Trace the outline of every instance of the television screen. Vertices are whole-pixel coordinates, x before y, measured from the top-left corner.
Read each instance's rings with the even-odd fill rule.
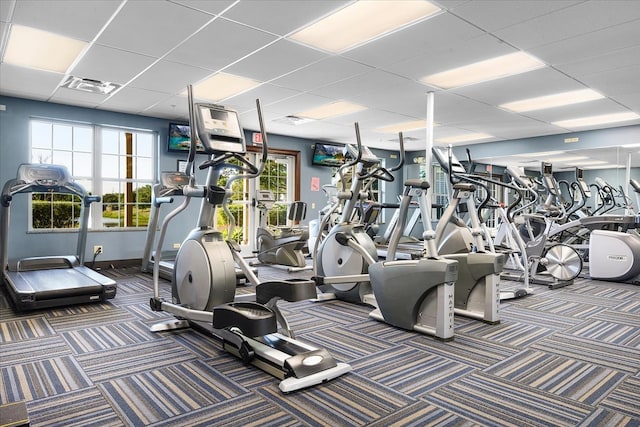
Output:
[[[339,144],[323,143],[315,143],[313,152],[312,163],[314,165],[334,167],[342,166],[345,163],[344,146]]]
[[[190,147],[190,126],[187,124],[169,123],[168,144],[168,151],[175,152],[188,152]],[[196,147],[198,153],[204,153],[204,148],[198,140]]]

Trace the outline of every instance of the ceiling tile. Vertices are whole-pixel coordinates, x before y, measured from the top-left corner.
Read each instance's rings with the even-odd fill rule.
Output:
[[[350,2],[346,0],[317,0],[313,1],[267,0],[247,1],[240,2],[223,15],[224,17],[258,28],[283,36],[341,7]]]
[[[416,80],[428,75],[479,61],[515,52],[513,48],[491,35],[487,34],[463,41],[457,44],[447,44],[435,49],[402,62],[391,64],[382,68],[390,72],[409,77]]]
[[[89,108],[94,108],[99,106],[106,99],[106,95],[93,93],[60,87],[59,87],[50,99],[51,102],[61,103]]]
[[[100,44],[155,57],[161,57],[175,47],[205,23],[213,18],[213,16],[173,3],[162,1],[131,1],[126,3],[119,13],[97,40]]]
[[[555,66],[582,61],[586,60],[593,57],[601,57],[597,62],[607,64],[603,56],[621,49],[640,45],[640,19],[635,21],[613,26],[597,31],[590,32],[579,36],[573,37],[556,42],[537,47],[530,48],[529,52],[547,63]],[[585,50],[585,46],[590,47]]]
[[[500,79],[450,90],[447,92],[496,106],[509,102],[566,91],[585,89],[584,85],[559,71],[547,67]]]
[[[605,98],[588,102],[548,109],[526,112],[521,115],[529,117],[548,123],[556,121],[613,113],[617,113],[627,111],[624,107],[613,101]]]
[[[358,76],[373,70],[373,68],[354,61],[336,56],[321,60],[277,79],[273,80],[274,84],[304,91],[311,91],[316,88],[331,84],[354,76]]]
[[[456,7],[452,12],[456,15],[472,22],[479,27],[485,30],[494,31],[530,20],[537,17],[547,15],[552,12],[563,9],[581,2],[581,0],[560,0],[550,1],[528,0],[509,1],[499,0],[483,0],[481,1],[470,1]],[[499,10],[499,14],[495,12]]]
[[[220,18],[210,23],[204,28],[166,56],[165,59],[176,62],[208,69],[216,71],[226,67],[241,58],[274,41],[276,37],[267,33]]]
[[[226,72],[266,82],[327,57],[327,55],[320,52],[286,40],[280,40],[275,43],[244,59],[225,70]]]
[[[39,0],[21,0],[15,2],[16,6],[13,16],[12,22],[18,24],[36,28],[85,41],[92,41],[98,33],[116,11],[121,2],[106,0],[94,0],[88,1],[66,0],[45,1]],[[0,3],[4,4],[11,3],[3,0]]]
[[[594,56],[574,62],[554,66],[559,70],[568,75],[582,76],[587,75],[607,72],[622,68],[632,67],[630,66],[640,65],[640,44],[629,48],[615,50],[596,56]]]
[[[640,71],[640,65],[637,65],[629,67],[621,68],[605,72],[581,76],[582,80],[591,87],[596,90],[610,95],[614,97],[620,94],[624,94],[628,92],[630,87],[633,87],[633,82],[636,82],[636,89],[638,86]]]
[[[453,45],[458,45],[463,41],[483,35],[483,31],[457,17],[450,14],[441,14],[393,33],[354,49],[342,55],[378,67],[382,67],[404,61],[413,57],[441,50]]]
[[[140,113],[159,102],[167,98],[167,94],[157,92],[134,88],[125,87],[120,90],[101,104],[100,108],[107,109],[112,109],[118,111],[134,110]]]
[[[64,75],[50,72],[35,70],[2,63],[0,66],[0,94],[5,95],[21,96],[29,99],[46,100],[56,89],[63,79]]]
[[[145,110],[145,114],[166,118],[176,121],[184,122],[188,122],[188,102],[186,96],[174,95],[163,100]]]
[[[188,7],[196,9],[215,15],[222,13],[225,9],[237,2],[236,0],[171,0],[172,2],[184,5]]]
[[[211,71],[169,61],[161,60],[146,71],[130,83],[131,87],[172,94],[178,93],[184,91],[189,84],[194,84],[211,74]]]
[[[322,96],[326,96],[338,99],[351,99],[361,94],[370,92],[374,87],[376,91],[383,91],[390,90],[394,87],[406,83],[408,79],[395,74],[376,69],[365,74],[359,75],[349,78],[311,90],[310,93]]]
[[[15,3],[14,1],[3,1],[1,2],[0,3],[0,22],[8,22],[9,18],[9,16],[12,10]]]
[[[260,99],[263,109],[268,109],[269,105],[301,94],[301,92],[289,88],[285,88],[270,84],[263,84],[251,90],[227,99],[224,104],[243,112],[248,111],[255,111],[256,105],[255,99]]]
[[[585,34],[638,19],[640,18],[640,3],[635,1],[619,0],[608,0],[606,1],[593,1],[583,2],[537,18],[494,32],[499,37],[508,41],[516,47],[526,50]]]
[[[153,63],[156,59],[151,57],[133,53],[96,44],[94,44],[82,58],[80,62],[71,70],[71,74],[79,77],[111,82],[121,84],[126,83]]]

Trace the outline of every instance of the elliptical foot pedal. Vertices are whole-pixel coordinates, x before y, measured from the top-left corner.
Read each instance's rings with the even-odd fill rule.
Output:
[[[250,302],[234,302],[214,307],[213,328],[217,329],[238,328],[244,336],[255,337],[266,335],[277,332],[277,324],[275,312],[261,304]]]
[[[265,304],[274,298],[280,298],[290,302],[294,302],[315,299],[317,296],[316,285],[313,280],[303,279],[289,279],[278,281],[270,281],[264,282],[256,286],[256,300],[258,303]]]

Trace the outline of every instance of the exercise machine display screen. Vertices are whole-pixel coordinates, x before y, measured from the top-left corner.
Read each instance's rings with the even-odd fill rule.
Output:
[[[585,180],[584,181],[584,176],[583,169],[576,167],[575,176],[576,174],[576,180],[580,186],[587,197],[590,197],[590,189]]]
[[[245,152],[246,148],[243,133],[239,121],[238,115],[236,111],[226,109],[214,105],[198,104],[197,112],[198,116],[198,136],[207,153],[234,152]]]

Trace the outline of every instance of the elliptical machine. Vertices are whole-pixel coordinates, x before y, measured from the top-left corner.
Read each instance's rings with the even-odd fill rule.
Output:
[[[340,167],[338,172],[342,177],[349,168],[355,167],[351,182],[351,188],[347,191],[344,187],[337,195],[337,202],[325,215],[318,230],[323,230],[335,211],[344,203],[339,223],[332,227],[326,237],[316,240],[313,253],[314,278],[322,294],[318,296],[320,300],[339,299],[354,303],[363,303],[376,306],[367,272],[369,266],[377,261],[377,248],[370,235],[366,232],[364,224],[353,222],[354,211],[358,208],[358,203],[369,198],[367,193],[363,191],[364,181],[369,178],[380,179],[390,182],[394,180],[392,172],[401,168],[404,162],[404,150],[402,138],[400,142],[400,160],[391,170],[378,165],[380,161],[367,147],[362,146],[358,123],[355,123],[356,147],[347,145],[345,149],[350,150],[351,160]]]
[[[154,295],[150,301],[152,311],[166,311],[177,317],[152,326],[151,331],[163,331],[192,326],[201,329],[222,341],[223,349],[281,379],[279,387],[285,393],[324,382],[350,371],[350,366],[344,363],[337,363],[325,349],[319,349],[294,339],[293,334],[277,305],[277,300],[298,301],[316,297],[315,284],[309,280],[272,281],[261,283],[241,255],[236,243],[224,240],[222,233],[209,224],[217,206],[224,206],[232,193],[231,186],[235,180],[259,177],[267,157],[268,144],[259,101],[256,102],[263,142],[261,166],[257,167],[243,157],[246,151],[243,131],[239,123],[237,113],[217,105],[193,103],[192,90],[190,85],[188,89],[190,123],[192,130],[187,170],[191,170],[190,182],[183,190],[187,199],[198,198],[202,200],[197,226],[182,243],[175,260],[171,303],[160,297],[159,280],[159,259],[154,264]],[[194,165],[196,134],[210,156],[199,168],[208,170],[206,186],[195,185]],[[256,285],[256,294],[235,298],[235,262],[239,265],[252,284]],[[156,252],[158,258],[162,255],[160,250],[169,222],[178,213],[176,209],[167,215],[162,225]],[[225,189],[219,186],[218,182],[224,168],[234,168],[241,173],[228,177]],[[277,333],[278,323],[282,324],[287,336]]]
[[[268,190],[257,190],[255,199],[256,207],[260,212],[260,219],[256,237],[257,245],[257,258],[260,263],[276,265],[289,266],[288,272],[307,270],[313,268],[306,265],[303,249],[306,245],[309,237],[309,230],[305,227],[274,227],[268,225],[268,211],[274,207],[276,201],[272,191]],[[306,213],[306,203],[298,201],[292,203],[288,212],[288,219],[294,223],[304,220]]]
[[[402,328],[428,334],[445,341],[452,340],[454,336],[454,305],[455,295],[454,284],[458,279],[458,261],[448,259],[438,256],[435,240],[435,233],[432,229],[430,217],[425,204],[419,201],[425,197],[430,185],[427,181],[408,180],[400,203],[398,221],[390,239],[387,254],[387,260],[375,263],[369,266],[369,274],[371,283],[378,306],[369,316],[375,319]],[[418,198],[424,226],[423,237],[424,241],[423,258],[409,260],[395,260],[395,253],[402,234],[412,196]]]
[[[440,147],[433,146],[432,151],[434,157],[448,174],[452,192],[449,203],[442,214],[436,227],[434,240],[438,253],[445,258],[459,261],[458,278],[455,289],[455,312],[460,315],[495,324],[500,322],[499,306],[500,298],[500,277],[505,261],[505,255],[485,250],[485,231],[482,227],[474,200],[476,185],[465,178],[466,171],[460,162],[454,160],[450,145],[446,152]],[[457,213],[464,204],[471,220],[471,227],[458,217]],[[521,293],[518,297],[526,295],[526,290]]]

